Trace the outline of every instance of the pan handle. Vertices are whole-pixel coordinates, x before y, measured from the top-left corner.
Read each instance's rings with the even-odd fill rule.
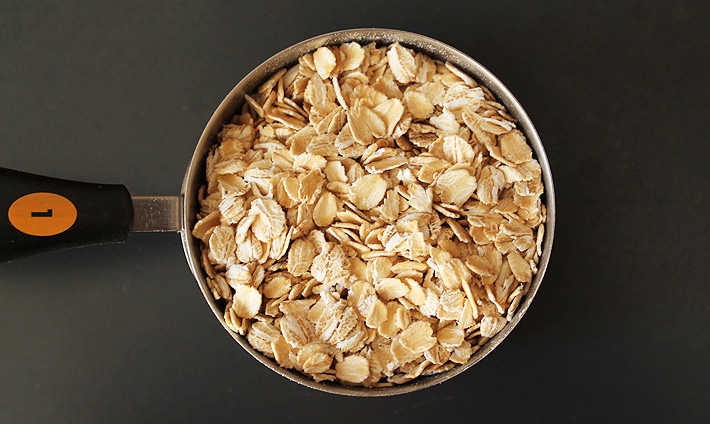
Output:
[[[41,176],[8,169],[0,168],[0,205],[4,212],[0,218],[0,263],[23,257],[46,252],[89,245],[124,242],[133,227],[134,215],[131,197],[124,185],[92,184]]]

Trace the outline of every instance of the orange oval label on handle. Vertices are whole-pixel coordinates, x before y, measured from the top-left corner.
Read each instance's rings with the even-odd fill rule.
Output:
[[[8,217],[11,224],[18,230],[26,234],[34,236],[51,236],[59,234],[69,229],[75,222],[77,218],[77,211],[75,205],[69,200],[61,195],[45,192],[36,192],[18,198],[8,209]]]

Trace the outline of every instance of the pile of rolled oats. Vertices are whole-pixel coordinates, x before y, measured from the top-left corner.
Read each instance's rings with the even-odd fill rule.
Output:
[[[300,58],[296,66],[278,71],[245,100],[244,108],[223,129],[207,161],[207,182],[200,195],[201,209],[192,234],[203,241],[202,261],[214,297],[224,301],[226,325],[247,339],[252,346],[285,368],[295,369],[317,380],[374,387],[405,383],[417,377],[442,372],[467,362],[473,353],[507,324],[531,284],[540,255],[546,211],[542,200],[541,168],[514,120],[488,90],[455,67],[396,44],[383,46],[352,43],[320,48]]]

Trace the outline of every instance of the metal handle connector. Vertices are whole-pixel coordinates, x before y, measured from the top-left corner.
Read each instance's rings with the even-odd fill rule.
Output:
[[[181,220],[183,200],[182,196],[131,196],[134,212],[134,223],[131,232],[177,232],[182,230],[182,220]]]

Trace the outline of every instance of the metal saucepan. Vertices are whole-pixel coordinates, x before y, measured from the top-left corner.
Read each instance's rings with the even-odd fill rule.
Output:
[[[303,41],[280,52],[262,63],[237,84],[217,108],[200,137],[185,175],[180,196],[131,196],[123,186],[80,183],[43,177],[0,168],[0,204],[8,211],[0,223],[0,262],[42,252],[86,245],[124,241],[130,232],[176,231],[180,233],[187,261],[210,307],[223,326],[242,347],[260,362],[282,376],[305,386],[330,393],[355,396],[385,396],[405,393],[437,385],[465,371],[490,353],[515,327],[530,305],[539,287],[549,262],[555,226],[555,199],[550,167],[540,139],[527,114],[509,91],[493,74],[465,54],[441,42],[418,34],[388,29],[356,29],[329,33]],[[209,149],[215,144],[221,128],[242,106],[245,94],[251,93],[275,71],[294,64],[299,57],[322,46],[345,43],[351,41],[367,44],[373,41],[382,44],[400,43],[437,59],[449,61],[488,88],[517,121],[518,128],[525,134],[542,169],[545,192],[543,196],[547,209],[543,246],[537,272],[528,292],[509,323],[472,356],[468,362],[443,373],[419,378],[403,385],[381,388],[362,388],[330,383],[317,383],[296,371],[285,369],[252,348],[245,338],[229,329],[224,320],[224,305],[214,299],[201,266],[201,241],[190,235],[199,209],[198,191],[205,182],[205,162]]]

